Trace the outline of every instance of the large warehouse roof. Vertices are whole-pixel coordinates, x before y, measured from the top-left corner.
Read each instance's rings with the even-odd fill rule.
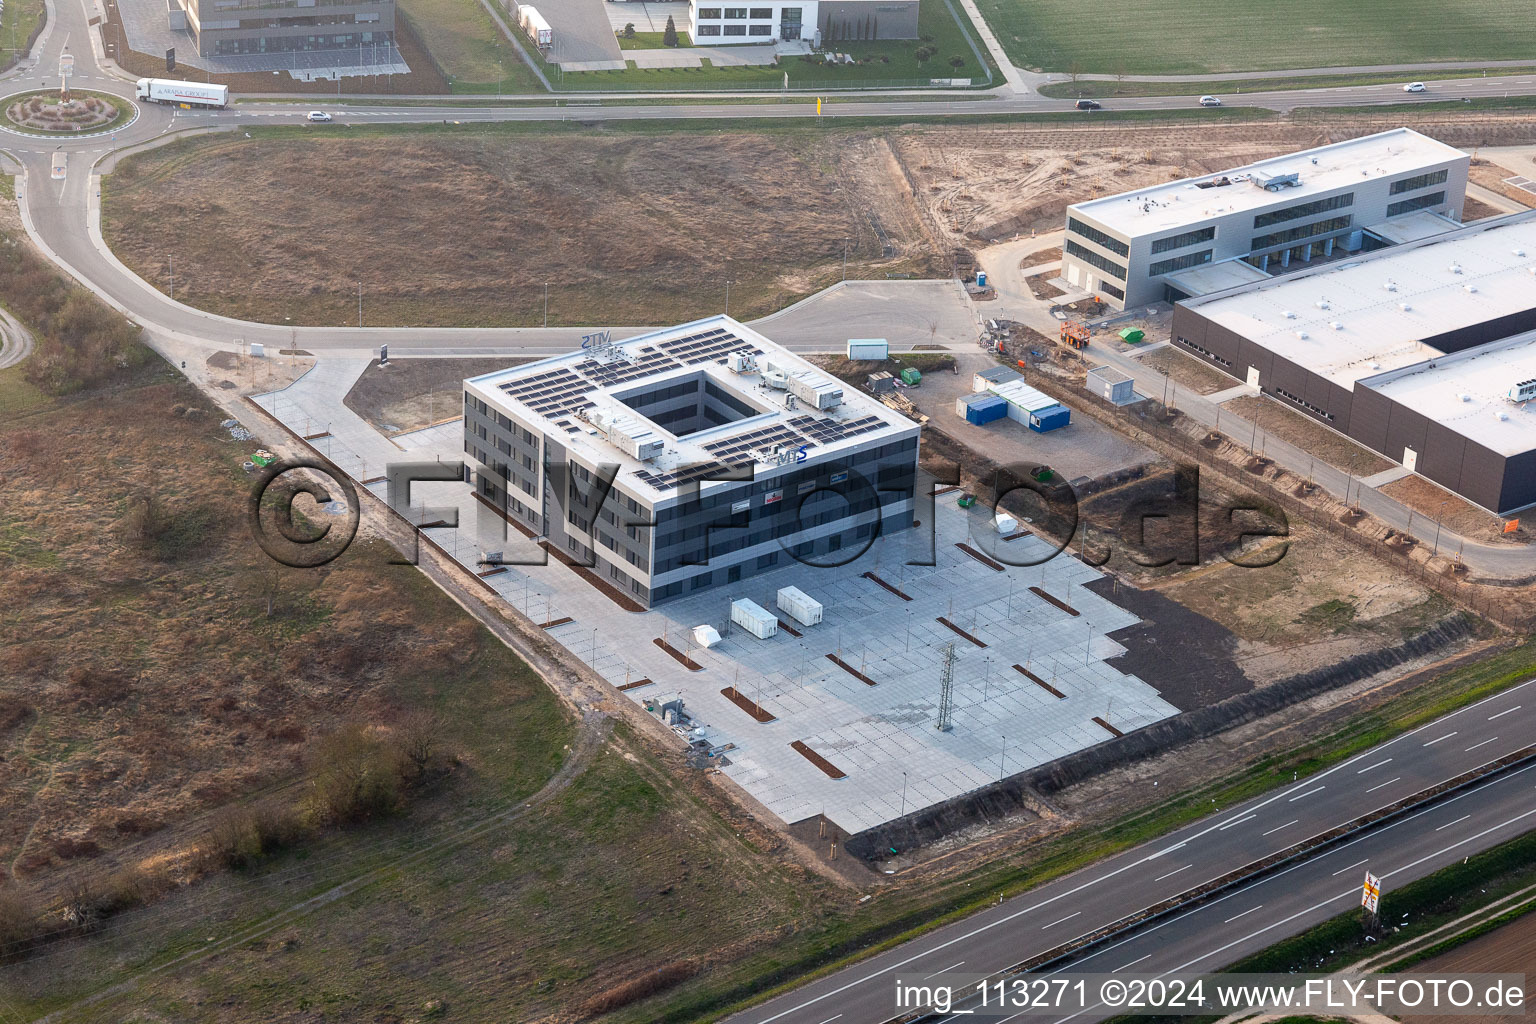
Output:
[[[1438,358],[1434,362],[1398,371],[1367,382],[1370,388],[1507,458],[1536,448],[1536,409],[1531,402],[1513,402],[1507,397],[1515,385],[1536,379],[1536,331]]]
[[[1342,263],[1329,264],[1237,290],[1189,300],[1186,304],[1214,322],[1297,364],[1350,388],[1357,379],[1413,364],[1439,354],[1422,340],[1536,307],[1536,212],[1497,220]]]
[[[802,447],[807,462],[913,435],[917,424],[727,316],[713,317],[471,378],[465,382],[466,391],[529,422],[542,421],[544,431],[591,466],[619,465],[619,482],[654,499],[672,496],[693,481],[719,480],[727,470],[755,465],[757,478],[782,463],[791,464]],[[651,418],[657,410],[687,404],[685,395],[696,396],[699,415],[668,420],[673,430]],[[752,357],[740,373],[726,365],[733,352]],[[717,420],[704,415],[703,406],[712,403]],[[824,393],[827,407],[817,407],[816,393]]]
[[[1467,156],[1463,152],[1405,127],[1242,166],[1225,172],[1192,177],[1075,205],[1069,209],[1083,212],[1105,227],[1132,238],[1238,212],[1304,202],[1309,197],[1336,191],[1367,178],[1392,177]],[[1271,192],[1254,182],[1290,172],[1299,175],[1299,184]],[[1224,177],[1230,184],[1201,188],[1201,184],[1213,182]]]

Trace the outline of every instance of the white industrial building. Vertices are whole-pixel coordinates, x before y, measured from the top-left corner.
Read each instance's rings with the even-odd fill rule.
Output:
[[[803,560],[837,563],[855,556],[882,534],[906,528],[913,522],[919,428],[915,423],[726,316],[718,316],[616,342],[598,338],[582,350],[465,380],[465,450],[473,462],[476,494],[529,536],[541,537],[562,556],[593,569],[605,582],[646,606]]]
[[[1061,271],[1068,284],[1097,295],[1117,310],[1204,294],[1255,281],[1315,260],[1423,239],[1459,226],[1470,161],[1469,155],[1405,127],[1210,174],[1069,206]]]
[[[695,45],[708,46],[806,41],[820,47],[824,42],[913,39],[918,37],[919,0],[773,0],[734,7],[716,0],[691,0],[688,29]]]

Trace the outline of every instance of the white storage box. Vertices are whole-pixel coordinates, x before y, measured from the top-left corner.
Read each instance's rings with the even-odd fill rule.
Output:
[[[736,599],[731,603],[731,622],[741,626],[760,639],[766,639],[775,636],[778,630],[778,618],[749,599]]]
[[[781,588],[777,593],[777,607],[802,624],[808,626],[818,625],[823,619],[823,607],[821,603],[813,599],[795,586]]]

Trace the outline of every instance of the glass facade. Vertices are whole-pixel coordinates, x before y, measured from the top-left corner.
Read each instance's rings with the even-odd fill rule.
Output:
[[[1253,238],[1250,250],[1256,251],[1301,240],[1348,229],[1352,223],[1352,216],[1347,215]]]
[[[1213,255],[1213,249],[1206,249],[1201,251],[1153,263],[1149,268],[1149,276],[1153,277],[1209,263]]]
[[[1074,218],[1068,217],[1068,230],[1121,256],[1127,256],[1129,252],[1128,244],[1098,229],[1083,223]],[[1123,270],[1120,276],[1124,277]]]
[[[1445,201],[1446,195],[1445,191],[1441,191],[1390,204],[1387,208],[1387,216],[1392,217],[1439,205]]]
[[[1176,235],[1154,240],[1150,251],[1154,254],[1214,240],[1216,227],[1208,226],[1204,228],[1190,231]]]
[[[1125,267],[1082,245],[1068,238],[1065,244],[1066,252],[1100,269],[1113,275],[1123,281],[1127,279],[1127,272]]]
[[[1445,183],[1448,178],[1448,169],[1439,170],[1394,181],[1390,184],[1389,194],[1396,195],[1421,188]]]
[[[1271,225],[1308,217],[1318,214],[1352,206],[1354,199],[1354,193],[1346,193],[1341,195],[1326,198],[1257,215],[1254,219],[1254,228],[1263,228]]]

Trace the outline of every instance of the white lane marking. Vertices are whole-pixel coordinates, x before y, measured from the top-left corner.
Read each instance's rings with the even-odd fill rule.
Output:
[[[1290,798],[1288,802],[1295,802],[1305,797],[1326,789],[1326,786],[1321,785],[1298,795]]]
[[[1041,930],[1045,930],[1056,925],[1081,915],[1082,911],[1078,911],[1051,923],[1043,926]]]
[[[1231,821],[1226,824],[1219,827],[1219,830],[1225,830],[1247,821],[1253,820],[1258,814],[1251,813],[1237,819]]]
[[[1191,864],[1186,864],[1184,866],[1169,872],[1154,879],[1154,881],[1160,881],[1179,873],[1187,869],[1193,865]]]
[[[839,1014],[824,1021],[819,1024],[830,1024],[832,1022],[841,1018],[846,1014]]]
[[[1152,954],[1148,954],[1114,969],[1111,973],[1116,973],[1143,961],[1150,958]]]
[[[1513,707],[1497,713],[1489,717],[1488,720],[1491,721],[1508,714],[1512,713],[1521,709],[1524,705],[1517,705]]]
[[[1257,910],[1262,908],[1263,905],[1261,904],[1242,912],[1227,920],[1222,923],[1230,923]]]
[[[1293,820],[1285,824],[1272,829],[1261,834],[1261,836],[1267,836],[1273,833],[1289,827],[1290,826],[1298,823],[1300,819],[1293,819]]]
[[[1369,858],[1366,858],[1338,870],[1332,873],[1333,877],[1344,872],[1364,865],[1369,862]]]
[[[1450,738],[1458,734],[1458,731],[1453,731],[1433,740],[1429,741],[1423,744],[1424,748],[1433,745]]]
[[[1365,768],[1358,770],[1356,774],[1364,774],[1364,773],[1391,762],[1394,759],[1390,757],[1375,763]]]
[[[927,980],[958,967],[963,965],[966,961],[961,961],[933,973],[925,977],[923,980]]]
[[[1467,753],[1480,747],[1496,741],[1499,737],[1495,736],[1480,742],[1466,749]]]
[[[1392,779],[1371,788],[1366,791],[1368,793],[1373,792],[1378,789],[1383,788],[1396,782],[1401,781],[1401,777],[1396,777]]]
[[[1469,819],[1472,816],[1469,814],[1438,827],[1433,831],[1437,832],[1453,826]]]

